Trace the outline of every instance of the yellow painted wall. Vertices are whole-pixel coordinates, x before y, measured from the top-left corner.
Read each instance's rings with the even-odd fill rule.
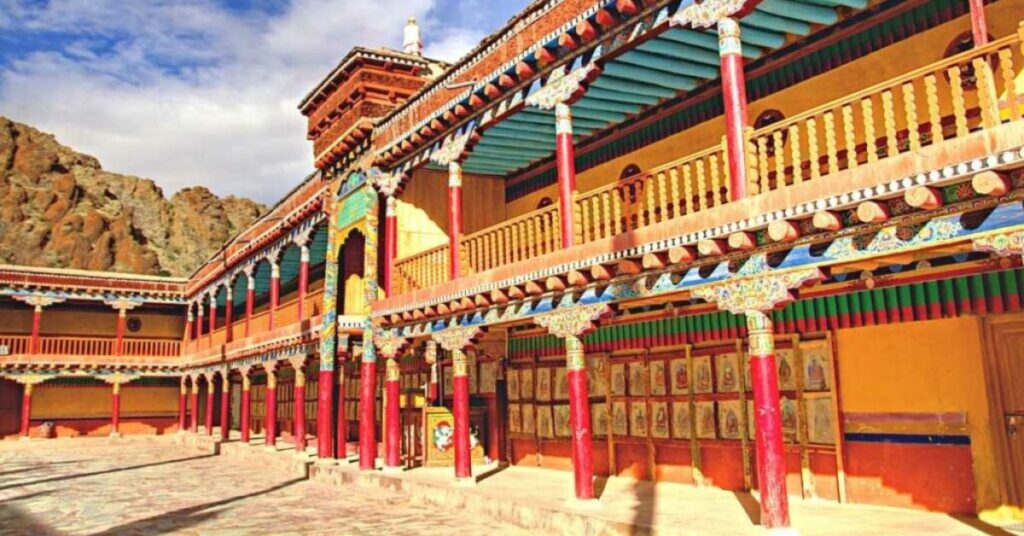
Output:
[[[448,173],[444,171],[428,170],[416,170],[397,202],[398,238],[398,259],[403,258],[448,243]],[[463,234],[470,234],[503,221],[505,217],[504,179],[500,178],[466,173],[463,178]]]
[[[826,73],[761,99],[749,103],[748,116],[751,123],[765,110],[775,109],[790,117],[942,59],[947,47],[956,36],[971,29],[969,17],[962,17]],[[622,171],[630,164],[635,164],[642,170],[647,170],[687,156],[720,143],[724,132],[724,117],[718,117],[638,150],[577,174],[577,184],[579,192],[586,192],[617,181]],[[1002,0],[986,7],[990,34],[997,38],[1016,33],[1019,20],[1024,19],[1024,0]],[[557,199],[557,186],[553,185],[528,194],[509,203],[507,209],[508,219],[535,210],[542,197]]]
[[[116,311],[87,311],[62,309],[59,305],[44,309],[41,322],[41,335],[47,336],[66,335],[64,336],[114,337],[116,333],[117,315]],[[184,314],[177,316],[153,314],[142,311],[131,311],[128,316],[139,318],[143,324],[138,332],[126,332],[126,338],[178,338],[182,336],[184,328]],[[31,331],[33,310],[26,306],[23,308],[3,310],[3,322],[0,326],[0,334],[29,335]]]
[[[41,384],[33,389],[31,419],[92,418],[109,418],[112,410],[112,387],[105,384],[98,384],[94,386],[64,386]],[[128,384],[121,387],[121,417],[165,415],[176,414],[180,389],[176,386],[132,386]]]
[[[989,412],[984,376],[981,331],[977,317],[958,318],[838,330],[837,338],[842,411],[847,412],[911,412],[918,413],[965,412],[967,416],[976,484],[976,496],[979,510],[999,504],[999,496],[997,486],[993,439],[988,428]]]

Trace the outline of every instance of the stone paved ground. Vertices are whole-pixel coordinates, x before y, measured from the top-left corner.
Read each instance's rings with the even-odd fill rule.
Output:
[[[57,440],[32,443],[0,442],[0,535],[82,534],[382,534],[391,535],[414,534],[474,535],[489,534],[526,534],[522,529],[485,519],[454,518],[438,510],[410,504],[406,500],[383,490],[361,488],[354,494],[311,481],[271,474],[243,461],[204,454],[163,439],[126,439],[114,444],[102,439]]]

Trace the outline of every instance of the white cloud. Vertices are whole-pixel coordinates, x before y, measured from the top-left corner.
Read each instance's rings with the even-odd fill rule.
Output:
[[[64,144],[97,157],[108,170],[154,178],[168,195],[183,187],[202,184],[221,195],[242,195],[272,204],[312,168],[311,144],[305,138],[305,120],[296,108],[299,101],[354,45],[398,47],[407,16],[417,16],[424,22],[428,54],[452,61],[473,47],[488,29],[445,26],[429,13],[436,0],[355,2],[351,0],[294,0],[278,15],[233,12],[205,0],[153,2],[124,2],[113,0],[53,0],[46,4],[13,4],[0,0],[0,31],[13,30],[61,37],[61,47],[19,57],[0,76],[0,113],[55,134]],[[440,39],[431,42],[429,31],[445,27]]]

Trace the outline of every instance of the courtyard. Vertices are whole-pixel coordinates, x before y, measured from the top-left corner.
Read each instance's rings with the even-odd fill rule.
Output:
[[[554,533],[763,534],[756,521],[754,497],[712,489],[618,479],[603,480],[598,504],[581,505],[571,500],[571,473],[519,467],[501,470],[473,468],[480,477],[477,487],[452,488],[449,468],[418,469],[388,476],[343,466],[320,468],[308,479],[282,469],[295,459],[290,445],[273,452],[232,442],[221,445],[221,455],[177,443],[172,436],[109,440],[101,439],[68,439],[0,442],[0,535],[79,534],[523,534]],[[794,524],[801,534],[1016,534],[975,520],[901,509],[794,500]],[[601,523],[579,523],[580,515]]]

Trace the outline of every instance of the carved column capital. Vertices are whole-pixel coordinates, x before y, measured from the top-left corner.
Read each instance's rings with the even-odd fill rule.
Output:
[[[64,297],[59,297],[42,294],[23,294],[11,296],[13,300],[19,301],[33,307],[37,310],[66,301]]]
[[[804,269],[776,274],[769,273],[736,278],[697,288],[692,291],[693,295],[715,304],[719,309],[738,314],[744,314],[750,311],[770,311],[793,300],[792,290],[807,282],[820,280],[824,276],[818,268]]]
[[[671,26],[690,26],[694,28],[709,28],[716,25],[721,20],[734,15],[742,11],[746,6],[749,0],[705,0],[700,3],[689,3],[680,9],[671,17],[670,22]]]
[[[435,333],[431,335],[432,339],[438,343],[444,350],[451,351],[462,350],[473,345],[476,339],[482,335],[482,331],[479,327],[473,326],[465,327],[451,327]]]
[[[386,358],[391,359],[396,358],[408,342],[408,340],[395,334],[394,330],[376,330],[374,334],[374,343],[378,350],[379,354]]]
[[[546,329],[553,335],[562,338],[572,337],[579,338],[596,328],[596,322],[612,313],[607,304],[590,304],[588,305],[579,305],[539,315],[534,320],[537,324]]]
[[[469,143],[473,136],[475,129],[467,129],[463,134],[453,134],[447,137],[442,143],[439,149],[430,154],[429,159],[436,164],[447,165],[460,162],[465,155],[468,149]]]
[[[126,298],[117,298],[110,300],[105,300],[104,304],[112,308],[120,313],[127,312],[144,304],[140,299]]]
[[[567,67],[556,68],[549,76],[544,86],[528,97],[524,102],[529,106],[533,106],[545,110],[550,110],[561,104],[568,104],[586,90],[586,83],[597,74],[596,66],[592,64],[567,72]]]
[[[394,196],[397,192],[401,184],[403,175],[401,171],[386,172],[376,167],[371,167],[366,172],[366,180],[376,191],[385,196]]]

